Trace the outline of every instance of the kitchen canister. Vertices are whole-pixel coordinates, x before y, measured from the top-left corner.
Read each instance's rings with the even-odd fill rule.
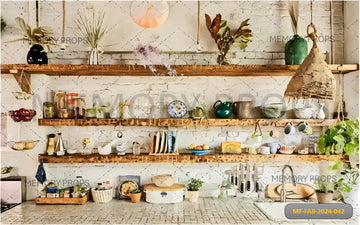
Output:
[[[184,192],[185,188],[185,185],[181,184],[173,184],[172,186],[168,187],[159,187],[154,184],[146,184],[148,185],[144,185],[144,191],[146,194],[146,202],[155,204],[178,203],[183,201]]]
[[[169,187],[173,185],[174,183],[174,182],[173,178],[171,174],[165,174],[161,175],[158,175],[153,177],[152,180],[155,185],[159,187]]]

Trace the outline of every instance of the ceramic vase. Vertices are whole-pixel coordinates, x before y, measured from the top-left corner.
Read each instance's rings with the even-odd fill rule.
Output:
[[[47,54],[42,46],[37,44],[34,44],[30,49],[28,52],[27,56],[27,60],[28,64],[48,64],[48,61]]]
[[[297,33],[286,43],[285,48],[285,64],[288,65],[300,65],[306,57],[308,53],[308,47],[307,42],[304,38],[300,37]]]
[[[323,109],[325,104],[326,103],[319,103],[319,110],[317,115],[317,119],[325,119],[325,114]]]
[[[98,51],[96,47],[94,48],[92,48],[90,52],[88,63],[90,65],[97,65],[99,64],[98,57]]]

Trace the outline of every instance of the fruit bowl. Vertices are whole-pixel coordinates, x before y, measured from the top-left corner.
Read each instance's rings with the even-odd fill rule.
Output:
[[[31,109],[20,108],[19,110],[10,110],[9,113],[10,117],[16,122],[24,121],[25,122],[31,121],[36,114],[36,111]]]
[[[203,155],[210,152],[212,150],[208,149],[210,150],[199,150],[191,149],[187,148],[187,150],[188,150],[195,154],[196,155]]]
[[[7,145],[12,149],[16,151],[31,150],[36,146],[39,141],[40,140],[31,141],[33,140],[30,140],[26,141],[11,141],[7,142]]]

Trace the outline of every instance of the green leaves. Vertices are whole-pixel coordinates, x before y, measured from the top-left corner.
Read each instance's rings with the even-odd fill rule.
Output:
[[[348,120],[346,121],[341,121],[335,126],[327,130],[323,136],[319,138],[318,143],[320,153],[325,153],[328,157],[332,153],[340,154],[345,153],[346,155],[350,155],[359,152],[359,120]]]
[[[188,184],[187,189],[190,191],[198,191],[202,186],[202,185],[204,182],[199,179],[191,178]]]

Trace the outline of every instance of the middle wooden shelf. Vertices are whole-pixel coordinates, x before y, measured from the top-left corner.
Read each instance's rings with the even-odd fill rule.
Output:
[[[207,127],[216,126],[253,126],[259,121],[261,126],[266,126],[275,125],[279,127],[284,126],[291,121],[295,124],[305,121],[311,126],[325,127],[335,125],[337,121],[336,119],[267,119],[205,119],[197,120],[188,118],[186,119],[161,118],[139,119],[132,118],[130,119],[108,119],[90,118],[85,119],[38,119],[38,125],[41,126],[119,126],[138,126],[161,127],[175,127],[198,126],[203,126]]]

